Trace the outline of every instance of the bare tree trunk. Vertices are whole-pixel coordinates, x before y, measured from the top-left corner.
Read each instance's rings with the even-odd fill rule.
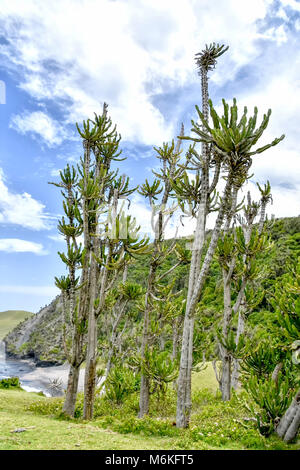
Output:
[[[67,387],[65,399],[63,407],[63,412],[69,416],[73,417],[75,412],[75,408],[78,388],[80,369],[80,365],[76,364],[75,366],[71,364],[70,367]]]
[[[245,329],[245,325],[244,308],[242,303],[241,306],[239,310],[238,321],[235,343],[238,344],[240,337],[243,333]],[[238,388],[239,384],[240,364],[240,360],[234,357],[233,362],[233,369],[231,381],[232,382],[232,386],[235,390]]]
[[[83,416],[85,420],[92,419],[93,415],[94,400],[96,384],[96,377],[97,355],[97,322],[95,316],[95,311],[90,312],[89,318],[88,329],[88,341],[86,359],[85,377],[84,388],[84,407]]]
[[[295,439],[299,430],[300,424],[300,388],[288,409],[284,415],[281,419],[277,428],[276,433],[286,442],[290,442]]]
[[[231,356],[229,352],[224,345],[220,345],[220,349],[222,362],[221,389],[223,401],[228,401],[231,397]],[[224,339],[227,339],[230,326],[231,318],[232,314],[231,301],[231,276],[228,280],[228,273],[223,270],[224,288],[224,313],[222,334]]]
[[[282,369],[283,365],[283,362],[279,362],[275,367],[273,372],[272,375],[272,379],[276,384],[277,386],[278,382],[279,374]]]

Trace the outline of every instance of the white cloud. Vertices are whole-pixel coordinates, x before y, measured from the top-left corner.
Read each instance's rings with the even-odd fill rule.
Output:
[[[19,225],[25,228],[36,230],[50,229],[48,221],[49,217],[44,211],[45,205],[35,199],[29,194],[25,192],[21,194],[17,194],[10,191],[5,182],[3,172],[0,168],[0,223],[7,224],[12,224]]]
[[[118,123],[123,139],[152,144],[157,144],[172,138],[177,125],[177,115],[167,121],[152,100],[153,95],[167,92],[181,85],[189,84],[198,80],[194,65],[194,55],[204,44],[212,41],[229,43],[231,49],[226,61],[222,60],[213,80],[219,82],[233,79],[239,68],[259,56],[261,50],[256,41],[260,36],[256,21],[265,17],[270,0],[253,0],[247,3],[236,0],[219,0],[215,2],[208,0],[186,0],[183,5],[181,0],[140,0],[138,8],[135,0],[124,1],[96,0],[75,1],[71,0],[51,0],[44,2],[33,0],[1,0],[1,14],[5,36],[11,43],[2,46],[2,53],[7,63],[22,73],[21,87],[37,100],[51,100],[60,105],[66,116],[66,122],[73,122],[90,116],[95,110],[100,112],[103,101],[108,102],[113,120]],[[64,137],[54,132],[52,123],[46,120],[46,126],[28,125],[55,145]]]
[[[200,84],[195,69],[193,56],[206,44],[213,41],[230,45],[230,50],[219,61],[217,69],[211,74],[211,88],[226,85],[226,93],[238,93],[238,104],[247,104],[250,112],[256,104],[262,112],[271,107],[273,112],[265,140],[269,141],[284,132],[287,138],[276,147],[259,156],[254,157],[253,169],[257,180],[263,182],[269,179],[278,198],[286,197],[286,206],[295,208],[294,216],[298,213],[297,205],[290,202],[292,195],[298,197],[300,185],[300,159],[298,155],[298,129],[300,102],[299,62],[300,58],[296,36],[291,36],[287,19],[291,20],[290,10],[300,11],[299,1],[281,0],[281,6],[270,0],[254,0],[248,3],[237,0],[186,0],[183,8],[181,0],[140,0],[138,9],[135,0],[122,1],[96,0],[50,0],[43,2],[36,0],[2,0],[0,21],[9,44],[0,46],[6,66],[20,72],[21,88],[41,103],[55,103],[64,113],[66,123],[74,123],[92,115],[95,110],[100,113],[103,101],[109,102],[111,115],[124,139],[152,145],[169,140],[177,133],[179,110],[167,121],[153,99],[154,95],[178,91],[178,87],[199,83],[199,102],[200,98]],[[50,118],[43,110],[35,113],[15,116],[13,122],[21,132],[31,132],[50,146],[59,145],[68,135],[55,120]],[[244,66],[254,72],[251,88],[236,90],[234,79]],[[144,207],[138,200],[134,206],[137,220],[147,227]],[[278,215],[284,205],[282,201],[278,207]]]
[[[54,286],[38,286],[16,285],[0,285],[0,292],[3,293],[21,294],[25,295],[36,296],[47,296],[52,297],[56,296],[60,293],[58,289]]]
[[[22,134],[31,133],[38,140],[40,140],[49,147],[60,145],[64,140],[72,138],[61,125],[44,112],[40,111],[30,113],[26,111],[22,114],[12,116],[10,123],[10,127]]]
[[[58,234],[56,235],[49,235],[48,238],[56,242],[65,242],[65,240],[63,236]]]
[[[0,251],[2,251],[10,253],[16,252],[17,253],[26,252],[30,252],[39,255],[44,255],[48,254],[44,249],[42,244],[37,243],[25,240],[12,238],[8,238],[10,239],[0,239]]]
[[[293,10],[298,11],[300,12],[300,6],[299,1],[295,0],[281,0],[281,4],[284,6],[288,6],[292,8]]]
[[[59,176],[60,174],[61,169],[53,169],[50,171],[50,175],[54,177]]]

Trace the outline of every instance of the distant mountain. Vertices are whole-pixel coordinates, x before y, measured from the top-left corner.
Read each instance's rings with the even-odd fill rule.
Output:
[[[8,310],[6,311],[0,312],[0,340],[1,340],[12,330],[21,322],[35,315],[31,312],[20,310]]]

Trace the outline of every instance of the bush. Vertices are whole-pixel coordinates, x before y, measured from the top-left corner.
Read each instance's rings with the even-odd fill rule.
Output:
[[[13,377],[9,378],[0,380],[0,389],[20,389],[21,387],[20,380],[19,382],[19,377]]]
[[[45,399],[34,402],[27,407],[27,410],[36,413],[36,414],[53,416],[58,417],[60,416],[62,412],[63,400],[62,398],[45,398]]]
[[[128,368],[124,367],[117,367],[117,366],[112,369],[105,382],[105,395],[107,399],[118,404],[123,403],[125,398],[139,389],[140,380],[140,376],[136,374]]]
[[[131,433],[136,434],[142,434],[146,436],[157,436],[161,437],[166,436],[175,436],[180,434],[180,430],[175,427],[171,421],[168,421],[146,417],[142,419],[137,418],[133,416],[129,416],[129,417],[122,419],[122,421],[111,423],[110,424],[113,430],[125,434]],[[103,424],[107,425],[107,422],[103,422]]]
[[[255,412],[252,406],[252,410],[256,416],[258,428],[261,434],[267,436],[273,432],[276,421],[284,414],[292,400],[293,395],[293,391],[290,387],[290,383],[288,377],[284,377],[279,373],[278,382],[277,384],[271,377],[267,379],[260,379],[253,375],[244,384],[245,388],[251,396],[255,403],[259,406],[260,410],[259,412]]]

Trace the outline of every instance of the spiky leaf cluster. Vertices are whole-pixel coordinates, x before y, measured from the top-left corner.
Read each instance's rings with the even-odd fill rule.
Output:
[[[211,43],[210,45],[206,45],[205,49],[195,55],[195,60],[197,65],[199,69],[199,74],[201,73],[201,69],[208,71],[214,69],[217,61],[217,58],[224,54],[228,50],[229,46],[225,47],[224,45],[220,45],[215,43]]]
[[[183,139],[211,144],[215,150],[222,158],[223,167],[232,173],[238,186],[240,186],[247,176],[248,170],[252,162],[251,157],[256,154],[261,153],[269,148],[278,144],[284,138],[284,134],[279,138],[274,139],[271,143],[253,150],[253,147],[258,141],[267,127],[271,113],[271,109],[264,115],[260,125],[256,128],[258,110],[255,106],[253,116],[247,118],[247,107],[244,107],[244,111],[242,117],[238,119],[238,109],[235,97],[232,104],[231,109],[223,98],[223,115],[219,116],[214,107],[211,100],[209,100],[210,114],[213,123],[213,127],[211,127],[197,105],[196,108],[201,124],[199,124],[192,120],[192,130],[198,137],[183,137]]]

